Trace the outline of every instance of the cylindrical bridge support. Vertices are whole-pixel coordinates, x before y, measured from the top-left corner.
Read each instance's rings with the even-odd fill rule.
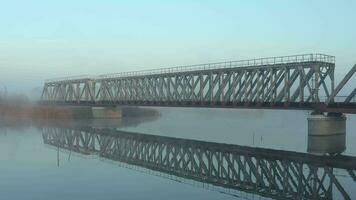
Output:
[[[116,107],[92,107],[92,115],[94,119],[113,118],[121,118],[122,116],[122,112],[120,108]]]
[[[328,113],[327,115],[320,113],[317,114],[313,113],[308,118],[308,152],[318,154],[338,154],[343,152],[346,148],[345,144],[346,140],[346,117],[341,113]]]

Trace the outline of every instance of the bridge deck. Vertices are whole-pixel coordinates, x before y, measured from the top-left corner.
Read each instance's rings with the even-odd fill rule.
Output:
[[[247,109],[265,109],[288,110],[309,110],[321,112],[330,112],[352,114],[356,114],[356,102],[346,103],[340,102],[332,103],[328,105],[322,102],[318,103],[299,103],[295,102],[287,103],[282,102],[278,103],[262,103],[250,102],[252,103],[245,102],[241,103],[225,102],[214,102],[214,105],[210,102],[191,102],[187,101],[171,102],[163,102],[135,101],[112,102],[108,101],[92,101],[90,102],[86,101],[76,102],[78,101],[56,102],[47,102],[45,101],[40,103],[43,105],[70,106],[82,106],[99,107],[126,106],[139,106],[162,107],[183,107],[206,108],[224,108]]]

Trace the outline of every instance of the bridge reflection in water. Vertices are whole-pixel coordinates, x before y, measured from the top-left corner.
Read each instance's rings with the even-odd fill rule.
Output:
[[[344,188],[345,184],[335,172],[340,170],[351,177],[349,181],[355,184],[356,180],[356,157],[338,156],[332,158],[325,156],[319,156],[303,153],[242,146],[166,137],[120,131],[113,129],[79,128],[74,129],[66,128],[43,128],[43,139],[45,144],[87,155],[95,154],[102,158],[144,168],[159,173],[164,177],[170,175],[187,180],[192,180],[221,188],[228,188],[228,193],[233,194],[239,191],[277,199],[330,199],[338,197],[350,200],[350,196]]]

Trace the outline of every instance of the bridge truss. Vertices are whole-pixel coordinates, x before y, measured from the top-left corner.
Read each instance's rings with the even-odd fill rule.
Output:
[[[81,77],[70,77],[45,81],[42,97],[42,102],[50,104],[75,105],[97,105],[101,106],[120,105],[180,106],[229,107],[289,107],[293,108],[304,107],[310,108],[319,103],[333,103],[337,93],[347,81],[335,90],[335,81],[334,77],[335,65],[335,57],[323,54],[307,54],[292,56],[265,58],[259,59],[216,63],[152,70],[103,75],[94,77],[87,76]],[[346,100],[350,101],[356,93],[356,87],[354,91]]]
[[[270,198],[283,199],[332,199],[337,190],[339,196],[345,199],[351,199],[341,183],[335,175],[335,170],[343,170],[354,178],[356,169],[356,160],[352,158],[337,157],[333,159],[301,153],[223,144],[191,140],[118,131],[113,129],[103,129],[85,128],[77,129],[55,128],[43,128],[43,135],[44,143],[60,148],[65,149],[87,155],[96,154],[102,158],[141,167],[160,172],[217,186],[259,195]]]

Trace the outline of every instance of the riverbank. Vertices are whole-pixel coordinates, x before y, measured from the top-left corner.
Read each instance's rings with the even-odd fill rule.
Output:
[[[40,126],[47,123],[52,120],[60,121],[64,124],[70,123],[70,121],[84,119],[91,119],[92,117],[90,112],[84,114],[78,115],[77,111],[73,107],[59,106],[50,106],[40,105],[33,103],[23,103],[1,102],[0,105],[0,125],[15,126],[26,126],[31,124],[36,126]],[[129,118],[144,118],[151,117],[156,118],[160,116],[158,109],[135,107],[120,107],[122,114],[122,119]],[[87,110],[91,110],[90,106]]]

